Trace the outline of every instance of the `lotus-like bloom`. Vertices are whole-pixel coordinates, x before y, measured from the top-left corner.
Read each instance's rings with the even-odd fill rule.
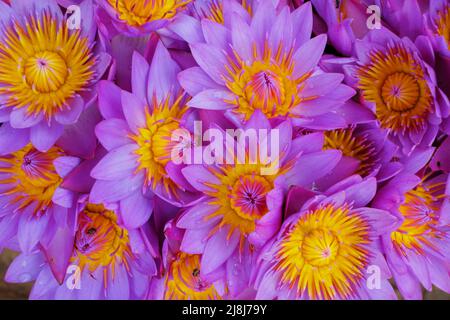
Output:
[[[280,155],[276,157],[280,168],[274,172],[264,172],[268,165],[267,159],[259,156],[258,161],[251,161],[251,154],[247,147],[244,158],[239,162],[208,165],[188,165],[182,171],[187,181],[206,197],[203,201],[186,210],[177,221],[177,227],[186,230],[180,248],[184,253],[202,255],[200,263],[202,272],[209,274],[225,265],[227,286],[231,296],[235,297],[247,287],[253,263],[260,249],[278,230],[281,224],[284,193],[290,185],[299,184],[310,188],[314,181],[329,172],[340,159],[340,152],[334,150],[322,151],[322,141],[320,134],[305,135],[291,141],[292,129],[289,119],[272,130],[279,130]],[[259,110],[244,127],[245,130],[254,129],[271,129],[269,122]]]
[[[45,261],[40,251],[29,255],[23,254],[17,257],[7,272],[6,280],[10,282],[22,282],[31,280],[28,276],[37,276],[36,281],[30,295],[30,299],[140,299],[144,298],[149,287],[151,278],[156,272],[156,266],[152,254],[156,251],[150,247],[148,228],[129,230],[123,227],[119,222],[117,215],[118,206],[112,206],[108,208],[103,205],[91,204],[84,198],[77,205],[77,214],[75,229],[72,220],[63,231],[58,231],[58,236],[67,238],[72,241],[61,241],[57,238],[44,251]],[[61,257],[68,258],[65,262]]]
[[[186,7],[193,0],[98,0],[99,7],[97,13],[104,33],[109,37],[111,37],[118,33],[122,33],[126,35],[135,36],[151,33],[167,26],[180,11],[184,11]]]
[[[409,174],[402,174],[395,177],[379,191],[373,202],[373,206],[389,211],[403,219],[403,223],[396,228],[392,233],[383,235],[382,240],[382,247],[386,255],[387,261],[400,293],[407,299],[419,299],[423,296],[421,285],[430,292],[433,284],[446,292],[450,292],[450,279],[449,275],[450,269],[450,224],[449,179],[447,174],[441,174],[437,173],[427,175],[422,179],[415,175]]]
[[[208,275],[203,272],[200,265],[201,255],[195,254],[190,254],[180,251],[180,246],[183,236],[183,232],[175,226],[175,221],[170,221],[166,226],[164,231],[166,238],[162,248],[162,253],[164,268],[163,277],[159,279],[153,277],[152,284],[152,289],[149,295],[149,299],[168,300],[212,300],[223,299],[226,295],[226,286],[223,275],[226,269],[223,267],[213,273]]]
[[[415,145],[430,146],[436,135],[443,118],[448,116],[450,107],[448,101],[443,93],[436,85],[436,78],[430,67],[422,58],[422,52],[407,38],[401,39],[386,29],[372,31],[362,40],[356,41],[355,48],[359,66],[350,73],[359,89],[367,106],[374,112],[381,127],[390,131],[390,138],[399,145],[403,146],[403,150],[406,154],[411,151]]]
[[[89,170],[97,161],[102,152],[95,152],[96,142],[94,128],[99,119],[99,114],[96,108],[89,108],[81,116],[79,121],[74,125],[67,127],[65,132],[59,140],[58,145],[54,145],[47,152],[41,152],[30,143],[18,150],[0,157],[0,247],[11,247],[17,239],[21,252],[30,253],[44,237],[50,238],[55,234],[55,230],[63,224],[66,216],[70,214],[77,194],[89,192],[94,180],[89,176]]]
[[[188,125],[186,101],[187,97],[176,82],[176,76],[180,68],[171,58],[168,51],[162,44],[158,43],[151,66],[137,52],[133,57],[132,88],[133,93],[123,91],[111,82],[104,82],[100,85],[99,100],[99,107],[105,119],[96,128],[98,139],[109,152],[92,171],[92,176],[97,179],[91,194],[91,201],[100,203],[120,201],[124,221],[126,226],[135,228],[143,224],[149,219],[153,206],[152,195],[154,193],[169,202],[179,206],[188,204],[196,199],[193,188],[179,179],[181,166],[175,165],[172,161],[172,150],[177,142],[172,140],[173,132]]]
[[[64,127],[77,122],[82,112],[92,101],[95,95],[95,84],[105,71],[109,63],[109,56],[103,53],[96,53],[93,41],[97,30],[93,22],[93,6],[91,0],[85,0],[80,4],[81,14],[87,18],[82,19],[79,29],[71,30],[56,1],[52,0],[36,1],[13,1],[10,6],[0,1],[0,121],[7,122],[2,129],[0,154],[16,151],[25,146],[30,139],[33,145],[40,151],[48,151],[63,132]]]
[[[278,235],[262,252],[256,269],[255,286],[258,291],[256,299],[265,299],[396,299],[395,292],[387,280],[389,271],[377,244],[380,235],[392,231],[398,222],[395,216],[381,210],[365,207],[376,193],[376,181],[373,177],[364,181],[358,176],[353,176],[335,185],[323,194],[317,194],[302,188],[291,189],[295,194],[291,199],[293,203],[287,203],[301,209],[290,216],[284,223]],[[372,283],[369,278],[372,269],[377,271],[378,283]]]
[[[1,232],[0,239],[0,247],[5,246],[10,239],[17,236],[21,250],[29,252],[33,249],[45,232],[49,224],[56,223],[52,220],[59,214],[64,214],[65,209],[53,203],[52,199],[56,190],[62,182],[62,178],[57,172],[53,164],[56,159],[64,155],[63,150],[57,147],[53,147],[45,153],[39,151],[30,144],[11,154],[0,157],[0,228]]]
[[[352,89],[340,83],[344,77],[339,74],[327,74],[316,68],[326,44],[326,36],[322,35],[310,40],[312,25],[312,11],[309,3],[302,6],[292,13],[286,5],[276,10],[272,1],[260,1],[252,18],[243,7],[237,12],[227,12],[225,5],[223,14],[230,17],[229,26],[205,19],[200,23],[189,28],[190,32],[174,30],[188,41],[194,58],[199,66],[184,71],[178,76],[182,86],[193,98],[187,105],[197,108],[211,110],[226,110],[225,115],[235,123],[249,120],[256,109],[262,112],[269,118],[291,118],[295,125],[311,126],[325,119],[355,93]]]

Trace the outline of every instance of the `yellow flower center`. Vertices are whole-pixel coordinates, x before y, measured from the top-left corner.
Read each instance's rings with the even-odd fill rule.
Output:
[[[210,170],[218,179],[221,182],[217,184],[205,181],[205,185],[211,188],[211,191],[205,192],[213,199],[208,203],[217,208],[207,219],[215,217],[221,217],[221,221],[217,225],[211,232],[212,234],[224,226],[229,226],[229,236],[231,236],[235,230],[238,230],[241,236],[241,243],[251,233],[255,230],[256,222],[264,216],[268,211],[266,200],[266,196],[274,187],[274,182],[277,177],[287,172],[291,167],[293,163],[288,163],[279,168],[278,173],[271,175],[261,175],[261,169],[268,166],[257,161],[254,165],[249,160],[249,155],[247,152],[246,157],[246,161],[242,164],[231,165],[227,164],[219,167],[211,167]]]
[[[138,134],[130,137],[135,141],[139,147],[137,151],[139,165],[137,171],[145,170],[146,176],[146,183],[154,188],[159,183],[163,183],[164,187],[167,192],[176,193],[176,184],[168,177],[164,166],[171,160],[172,149],[177,145],[177,141],[172,141],[172,135],[174,131],[180,128],[180,120],[187,110],[186,106],[182,105],[185,97],[181,94],[176,101],[171,104],[169,97],[160,103],[153,99],[153,107],[151,112],[149,108],[146,108],[146,126],[138,129]]]
[[[405,194],[405,199],[403,203],[399,208],[399,212],[403,215],[404,219],[403,223],[395,232],[391,233],[391,238],[396,249],[405,255],[406,249],[414,250],[415,252],[420,254],[424,252],[424,246],[438,250],[429,240],[433,238],[439,239],[446,236],[443,232],[436,228],[439,223],[439,216],[440,204],[445,196],[445,183],[438,183],[426,186],[422,183]]]
[[[116,214],[112,211],[105,209],[103,205],[87,204],[82,212],[80,212],[78,218],[78,227],[75,240],[73,257],[71,259],[71,263],[77,264],[81,269],[88,268],[89,272],[93,272],[100,267],[105,267],[104,272],[104,276],[108,275],[107,268],[111,268],[113,276],[116,263],[124,263],[128,271],[129,267],[127,260],[133,256],[129,244],[128,231],[118,226]]]
[[[437,28],[437,33],[441,36],[443,36],[446,41],[448,45],[448,49],[450,50],[450,6],[446,5],[445,5],[444,9],[438,13],[438,18],[436,22]]]
[[[55,159],[64,155],[60,148],[54,147],[44,153],[37,150],[29,143],[26,147],[7,156],[0,157],[0,186],[4,185],[8,186],[5,191],[0,194],[2,196],[13,196],[11,202],[18,205],[19,211],[28,207],[33,208],[35,214],[39,214],[46,210],[52,203],[53,194],[62,181],[62,178],[57,174],[53,164]]]
[[[364,176],[368,175],[375,164],[375,149],[372,143],[363,136],[356,135],[353,129],[342,129],[329,131],[325,132],[325,142],[323,148],[324,150],[335,149],[341,150],[343,155],[345,156],[354,158],[360,161],[359,167],[356,173]]]
[[[336,207],[331,204],[306,213],[300,217],[298,221],[288,229],[287,233],[282,237],[276,256],[277,262],[275,270],[282,272],[281,283],[291,288],[296,288],[299,296],[307,291],[310,298],[315,299],[349,298],[354,292],[354,286],[362,279],[369,260],[369,252],[367,246],[369,242],[369,224],[358,214],[353,212],[349,206]]]
[[[217,292],[213,285],[203,279],[202,279],[200,267],[200,255],[192,255],[180,252],[170,264],[166,280],[166,289],[164,299],[169,300],[206,300],[221,299],[221,296]]]
[[[18,23],[6,29],[4,38],[0,43],[0,94],[7,97],[6,106],[16,108],[26,108],[29,115],[43,114],[48,120],[57,112],[69,109],[68,100],[86,89],[94,77],[94,66],[96,62],[87,38],[83,38],[79,31],[68,31],[65,21],[59,22],[49,14],[44,14],[39,18],[33,17],[29,18],[25,26]]]
[[[234,112],[241,115],[247,120],[251,117],[255,110],[261,110],[268,118],[272,118],[282,116],[293,116],[290,112],[292,108],[298,105],[302,100],[299,95],[301,89],[301,85],[310,75],[309,73],[299,78],[293,77],[294,66],[294,62],[292,58],[293,50],[285,52],[281,44],[274,53],[266,41],[264,52],[262,55],[259,54],[255,44],[253,48],[253,62],[249,64],[243,60],[235,52],[235,59],[229,59],[229,63],[226,67],[228,72],[225,76],[228,89],[236,95],[235,99],[227,102],[234,106]]]
[[[430,90],[425,79],[423,66],[416,60],[412,53],[401,44],[397,44],[388,48],[386,52],[376,51],[372,52],[370,64],[360,67],[357,73],[359,78],[359,87],[362,91],[364,98],[368,101],[376,104],[376,115],[382,126],[395,132],[400,132],[411,131],[416,132],[422,129],[432,108],[432,98]]]
[[[145,24],[156,20],[173,18],[178,12],[186,7],[192,0],[108,0],[109,5],[116,11],[119,19],[131,26],[141,26]]]

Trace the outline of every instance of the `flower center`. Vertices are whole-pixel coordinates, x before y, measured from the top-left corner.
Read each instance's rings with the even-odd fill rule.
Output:
[[[267,213],[266,196],[267,194],[272,188],[271,184],[264,178],[260,176],[250,175],[242,177],[234,183],[230,197],[230,205],[239,216],[244,219],[251,220],[259,219]]]
[[[391,110],[399,113],[408,111],[414,109],[414,107],[417,103],[419,99],[420,87],[415,78],[408,74],[399,72],[388,76],[385,81],[382,87],[381,95],[387,107]]]
[[[179,11],[185,8],[192,0],[108,0],[109,5],[116,11],[119,19],[131,26],[141,26],[153,21],[161,19],[169,19],[174,17],[177,13]]]
[[[148,107],[146,110],[146,126],[138,129],[138,134],[130,136],[137,144],[139,148],[136,152],[138,156],[138,170],[145,170],[146,174],[147,185],[151,185],[154,189],[157,184],[162,182],[166,190],[176,192],[176,186],[172,180],[167,177],[165,166],[171,159],[172,149],[177,145],[177,141],[172,141],[172,135],[174,131],[180,128],[180,120],[187,109],[184,105],[184,96],[180,95],[176,101],[171,104],[169,97],[159,104],[154,99],[153,103],[152,112]]]
[[[318,267],[326,266],[333,262],[336,258],[338,254],[339,248],[339,240],[330,230],[316,229],[305,235],[301,251],[304,258],[310,265]]]
[[[306,80],[311,74],[307,74],[297,79],[293,77],[294,63],[292,59],[293,50],[287,51],[280,44],[277,50],[273,52],[266,41],[264,52],[260,55],[255,45],[253,51],[253,62],[250,64],[244,61],[235,53],[235,59],[230,59],[230,63],[227,67],[226,84],[229,90],[235,94],[236,99],[227,102],[235,106],[234,112],[241,115],[247,120],[251,117],[255,110],[259,109],[269,118],[289,116],[291,109],[299,104],[302,100],[299,95],[301,88],[300,84]]]
[[[438,17],[436,22],[437,28],[437,33],[445,39],[448,45],[448,49],[450,50],[450,6],[446,5],[445,5],[443,10],[438,13]]]
[[[268,176],[260,176],[261,164],[240,164],[238,165],[225,165],[219,168],[211,168],[213,174],[220,180],[220,184],[215,184],[207,182],[204,184],[214,190],[207,193],[212,199],[209,204],[218,209],[207,218],[209,219],[217,216],[221,217],[221,221],[216,227],[218,230],[223,226],[229,226],[229,230],[230,236],[236,229],[240,232],[242,239],[255,230],[255,223],[268,212],[266,201],[266,194],[273,189],[275,180],[277,176],[285,172],[286,168],[281,168],[276,175]]]
[[[78,220],[78,228],[76,234],[74,248],[74,253],[71,262],[76,263],[83,270],[86,266],[91,273],[101,267],[111,267],[113,271],[116,263],[123,263],[128,266],[127,260],[133,255],[129,245],[128,231],[118,226],[115,213],[106,209],[101,205],[87,204],[83,210],[79,213]]]
[[[358,214],[354,212],[347,206],[335,207],[331,204],[306,213],[301,216],[297,222],[293,223],[279,242],[275,259],[276,263],[275,269],[282,272],[281,283],[291,288],[296,287],[299,296],[306,292],[311,299],[322,299],[345,298],[351,296],[354,292],[354,285],[362,279],[369,260],[369,254],[368,245],[370,241],[369,224]]]
[[[68,73],[65,61],[58,53],[47,51],[49,52],[39,52],[34,56],[29,58],[25,64],[24,70],[24,74],[27,82],[30,87],[34,87],[39,93],[47,93],[54,92],[60,89],[65,82]]]
[[[403,224],[395,231],[390,235],[396,249],[405,254],[405,249],[410,249],[420,254],[423,253],[425,247],[437,250],[437,249],[430,240],[434,238],[440,238],[445,237],[444,233],[438,229],[440,204],[445,196],[445,183],[438,183],[427,185],[422,183],[405,194],[405,199],[403,203],[399,208],[399,212],[403,215],[404,219]]]
[[[25,26],[17,23],[5,30],[3,38],[0,42],[0,94],[7,97],[6,106],[16,108],[26,108],[29,115],[43,114],[48,120],[57,112],[70,108],[66,101],[85,90],[94,77],[94,66],[96,62],[87,39],[82,37],[79,31],[72,32],[68,30],[65,21],[60,22],[49,14],[43,14],[40,18],[34,17],[28,18]]]
[[[57,174],[52,162],[56,159],[64,155],[60,148],[54,147],[44,153],[37,150],[30,144],[20,150],[9,155],[0,158],[0,196],[11,196],[11,204],[18,204],[18,210],[22,210],[31,207],[35,215],[43,213],[52,203],[53,194],[62,181],[62,178]]]
[[[396,44],[388,48],[386,52],[376,51],[372,52],[371,57],[371,62],[367,65],[363,66],[358,70],[357,74],[359,78],[359,87],[362,91],[364,97],[367,101],[376,103],[376,115],[382,127],[392,130],[394,133],[399,132],[411,131],[415,132],[422,129],[432,108],[432,98],[431,93],[424,75],[424,69],[421,63],[417,61],[413,54],[401,44]]]
[[[202,278],[200,267],[200,255],[192,255],[180,252],[170,264],[166,281],[166,285],[165,300],[203,300],[222,299],[214,287],[215,286]]]
[[[351,129],[343,129],[328,131],[325,132],[325,137],[324,150],[335,149],[341,150],[343,155],[345,156],[354,158],[360,161],[359,167],[356,173],[357,173],[363,176],[367,176],[375,165],[377,161],[375,157],[375,149],[372,143],[363,135],[357,135],[354,130],[350,128]]]

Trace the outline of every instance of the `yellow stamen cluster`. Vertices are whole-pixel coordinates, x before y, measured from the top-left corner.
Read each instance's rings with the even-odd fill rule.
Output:
[[[152,103],[152,108],[146,108],[146,126],[138,129],[138,134],[130,136],[137,144],[139,148],[135,153],[138,157],[138,161],[139,165],[137,171],[145,170],[146,176],[146,183],[154,188],[161,182],[168,193],[176,194],[177,186],[167,175],[165,167],[167,163],[171,160],[171,152],[177,143],[172,140],[172,133],[176,130],[180,128],[180,121],[188,108],[184,105],[186,98],[181,94],[174,102],[168,97],[159,103],[154,96]]]
[[[442,11],[438,12],[438,17],[436,22],[437,28],[437,33],[445,39],[447,43],[449,51],[450,49],[450,6],[446,5],[443,9]]]
[[[60,148],[54,147],[44,153],[37,150],[29,143],[26,147],[7,156],[0,157],[0,186],[5,185],[10,186],[0,194],[2,196],[12,196],[11,205],[18,204],[18,210],[23,210],[31,206],[35,214],[40,214],[52,205],[52,199],[55,191],[62,181],[62,179],[57,173],[53,164],[55,159],[64,155]]]
[[[13,26],[7,28],[4,34],[4,38],[0,43],[0,94],[7,97],[6,106],[13,108],[26,108],[27,114],[35,116],[42,113],[48,120],[57,112],[71,109],[68,100],[85,91],[95,76],[94,68],[96,61],[87,38],[82,37],[80,31],[70,31],[66,25],[65,21],[58,21],[49,14],[44,14],[40,17],[29,17],[26,26],[15,21]]]
[[[78,220],[78,227],[75,242],[74,253],[71,259],[71,263],[77,264],[81,269],[87,268],[91,273],[102,267],[105,279],[110,273],[114,278],[115,268],[118,263],[122,264],[129,270],[128,260],[133,256],[129,244],[128,231],[120,227],[117,223],[117,217],[114,212],[106,209],[103,205],[87,204],[82,212],[79,213]]]
[[[299,97],[302,90],[302,83],[310,76],[310,72],[298,78],[293,77],[294,70],[293,49],[285,50],[281,43],[274,51],[269,45],[266,40],[264,51],[260,54],[255,44],[253,47],[253,62],[249,63],[245,61],[235,52],[235,58],[229,57],[229,62],[226,67],[228,74],[224,75],[228,89],[237,97],[233,100],[226,102],[234,106],[233,112],[243,116],[247,120],[252,116],[255,110],[260,110],[269,118],[292,116],[291,109],[296,106],[302,101],[307,99]]]
[[[344,156],[355,158],[361,162],[356,173],[364,176],[368,175],[375,164],[374,162],[375,150],[371,142],[364,136],[356,135],[353,128],[346,129],[339,129],[325,132],[325,140],[323,148],[324,150],[337,149],[341,151]]]
[[[224,24],[223,5],[223,0],[211,0],[199,9],[196,10],[197,15],[201,18],[205,18],[217,23]],[[252,16],[252,7],[248,0],[240,0],[241,4],[247,11]]]
[[[131,26],[141,26],[153,21],[163,19],[171,19],[180,11],[184,9],[192,0],[108,0],[109,5],[115,10],[119,19],[127,24]]]
[[[433,105],[433,101],[430,89],[425,78],[425,73],[423,65],[418,61],[411,51],[401,44],[391,45],[385,52],[376,50],[371,53],[370,61],[367,65],[363,66],[356,72],[359,79],[359,87],[362,91],[363,96],[367,101],[375,103],[376,107],[376,115],[382,127],[389,129],[395,133],[402,132],[415,132],[419,131],[423,128],[432,109]]]
[[[282,273],[281,284],[292,290],[296,290],[297,295],[301,296],[305,293],[312,299],[330,299],[351,297],[355,293],[354,288],[363,277],[369,260],[370,254],[367,247],[370,242],[368,222],[348,206],[335,207],[334,205],[327,205],[306,213],[299,218],[297,222],[290,227],[280,241],[276,258],[278,262],[274,267],[276,271]]]
[[[169,300],[215,300],[222,299],[214,287],[214,285],[203,280],[201,276],[200,263],[200,255],[192,255],[180,252],[170,264],[166,280],[166,289],[164,299]]]
[[[407,250],[412,250],[419,254],[423,254],[425,246],[431,249],[437,249],[430,240],[434,238],[437,239],[445,237],[445,234],[437,227],[439,223],[439,216],[440,204],[445,196],[445,183],[436,183],[428,185],[421,183],[415,189],[408,191],[405,195],[405,199],[403,203],[399,208],[399,212],[403,215],[404,219],[403,224],[395,231],[390,235],[395,247],[401,254],[405,255]]]

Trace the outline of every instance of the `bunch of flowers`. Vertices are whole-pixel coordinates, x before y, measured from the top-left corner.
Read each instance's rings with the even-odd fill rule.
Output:
[[[450,81],[450,4],[445,0],[336,1],[332,0],[0,0],[0,248],[21,252],[8,268],[5,280],[14,283],[34,282],[30,299],[398,299],[420,299],[424,289],[430,291],[436,287],[450,294]]]

